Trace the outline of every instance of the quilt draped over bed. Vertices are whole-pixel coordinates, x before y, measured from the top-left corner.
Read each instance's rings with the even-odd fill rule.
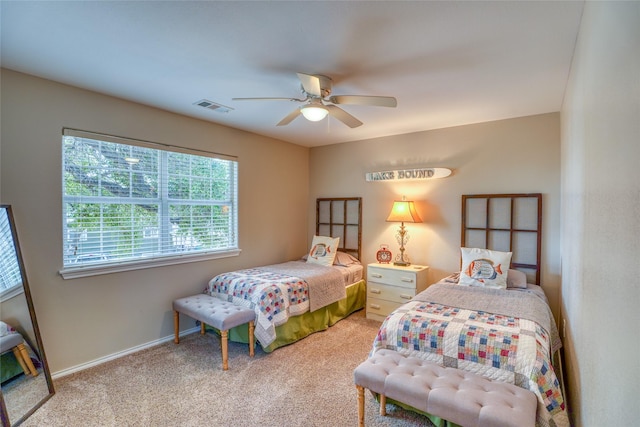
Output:
[[[551,356],[561,345],[554,319],[543,294],[529,290],[507,290],[482,288],[445,284],[434,284],[389,315],[383,323],[373,344],[372,354],[383,348],[391,349],[410,356],[417,357],[446,366],[468,371],[495,380],[511,383],[534,392],[538,399],[538,405],[536,425],[540,427],[569,427],[569,422],[559,382],[551,364]]]
[[[284,323],[292,316],[319,309],[342,299],[346,298],[346,289],[342,273],[331,267],[299,261],[291,261],[283,263],[220,274],[211,280],[205,292],[234,303],[254,309],[256,313],[255,336],[263,348],[269,346],[276,338],[275,327]]]

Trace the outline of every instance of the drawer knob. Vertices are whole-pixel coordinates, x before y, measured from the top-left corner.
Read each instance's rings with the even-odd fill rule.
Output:
[[[403,294],[399,294],[400,298],[409,300],[413,298],[412,297],[411,295]]]
[[[401,281],[408,283],[413,283],[414,280],[411,278],[401,278]]]
[[[376,304],[370,304],[370,308],[374,309],[378,309],[379,310],[381,308],[380,305]]]
[[[371,276],[377,278],[382,278],[383,276],[381,274],[377,273],[371,273]]]
[[[381,290],[379,289],[372,289],[369,291],[373,294],[381,294]]]

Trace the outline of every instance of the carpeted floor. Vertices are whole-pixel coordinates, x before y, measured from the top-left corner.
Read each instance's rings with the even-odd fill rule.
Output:
[[[170,342],[55,380],[56,394],[22,425],[27,427],[60,426],[234,426],[340,427],[357,425],[357,400],[352,371],[367,356],[379,326],[378,322],[367,320],[363,309],[325,331],[314,334],[296,343],[267,354],[257,346],[255,358],[249,358],[247,345],[235,343],[229,344],[229,371],[222,371],[219,336],[209,333],[204,336],[193,334],[183,338],[179,345]],[[431,426],[430,422],[423,416],[388,405],[386,418],[378,415],[378,406],[371,394],[366,393],[366,426]]]

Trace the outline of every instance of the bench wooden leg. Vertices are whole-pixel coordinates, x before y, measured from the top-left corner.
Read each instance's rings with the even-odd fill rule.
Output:
[[[35,367],[30,357],[26,347],[22,342],[13,348],[13,352],[26,375],[38,376],[38,372]]]
[[[223,370],[228,370],[228,332],[226,329],[225,331],[221,331],[221,346],[222,352]]]
[[[175,344],[179,344],[179,312],[175,310],[174,311],[174,342]]]
[[[254,349],[255,344],[254,333],[254,321],[250,321],[249,324],[249,353],[250,357],[254,357],[255,352]]]
[[[365,413],[364,415],[365,402],[364,393],[365,395],[364,387],[357,385],[356,386],[357,390],[358,412],[358,426],[360,427],[364,427],[365,423],[364,424]]]
[[[20,365],[25,375],[29,375],[30,374],[30,370],[26,365],[21,353],[17,346],[12,349],[14,355],[16,359]]]
[[[380,394],[380,414],[381,416],[385,416],[387,415],[386,410],[386,397],[384,394]]]

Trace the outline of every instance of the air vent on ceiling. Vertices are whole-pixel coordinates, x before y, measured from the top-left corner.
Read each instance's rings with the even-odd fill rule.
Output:
[[[227,113],[232,110],[233,110],[233,108],[222,105],[209,100],[203,99],[202,99],[192,104],[195,105],[222,113]]]

